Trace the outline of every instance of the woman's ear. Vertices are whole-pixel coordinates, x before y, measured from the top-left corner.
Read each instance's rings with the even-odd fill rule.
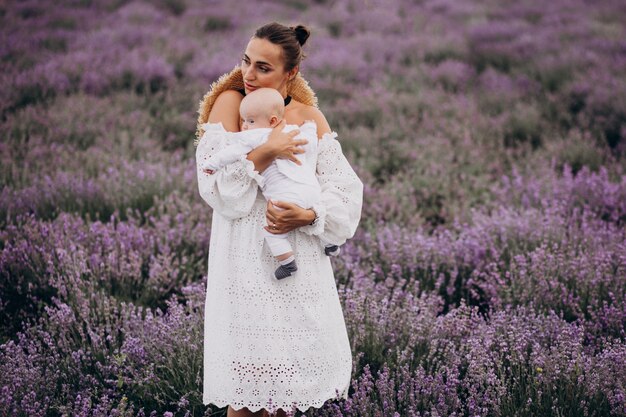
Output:
[[[288,81],[292,81],[296,76],[298,74],[299,68],[298,66],[295,66],[293,69],[288,72],[289,76],[288,77]]]

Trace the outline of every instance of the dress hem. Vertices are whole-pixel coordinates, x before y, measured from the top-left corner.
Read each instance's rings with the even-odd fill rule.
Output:
[[[223,401],[207,400],[203,397],[203,404],[206,405],[213,404],[220,408],[222,408],[230,405],[236,412],[247,407],[250,412],[255,413],[265,408],[267,411],[274,412],[279,408],[286,412],[290,412],[295,408],[302,412],[308,411],[310,407],[317,408],[321,408],[326,402],[330,400],[347,399],[348,397],[349,383],[348,386],[342,391],[337,390],[333,396],[324,396],[324,399],[306,404],[300,404],[296,403],[295,407],[291,406],[288,410],[278,406],[275,410],[267,410],[267,408],[263,406],[252,407],[244,404],[237,408],[228,401]]]

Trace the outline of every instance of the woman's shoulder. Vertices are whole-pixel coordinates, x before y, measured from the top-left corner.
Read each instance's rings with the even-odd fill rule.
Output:
[[[222,92],[217,96],[215,100],[214,107],[219,104],[225,105],[226,104],[236,103],[237,107],[242,100],[244,96],[241,91],[237,90],[229,89]]]
[[[244,96],[239,91],[235,90],[225,90],[217,96],[209,114],[208,121],[212,123],[222,122],[227,131],[239,131],[239,106]]]
[[[317,131],[320,138],[323,134],[332,132],[331,131],[330,127],[324,115],[320,109],[314,106],[304,104],[304,103],[297,102],[298,106],[297,110],[298,118],[303,121],[311,120],[315,122],[317,126]]]

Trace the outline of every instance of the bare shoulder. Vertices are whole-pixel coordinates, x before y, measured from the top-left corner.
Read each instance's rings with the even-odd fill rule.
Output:
[[[323,113],[317,108],[313,106],[303,105],[300,109],[300,117],[304,120],[312,120],[316,122],[317,128],[318,137],[321,138],[325,134],[331,132],[331,129]]]
[[[239,107],[243,97],[238,91],[232,90],[225,90],[216,99],[209,115],[208,122],[215,123],[221,122],[226,130],[235,132],[239,131]]]

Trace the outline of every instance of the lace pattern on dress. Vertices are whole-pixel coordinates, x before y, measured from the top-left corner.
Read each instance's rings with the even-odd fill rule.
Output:
[[[278,407],[288,410],[294,405],[303,412],[310,407],[320,407],[329,399],[347,396],[351,380],[352,356],[343,314],[329,257],[324,254],[318,236],[326,235],[343,242],[353,235],[360,219],[363,186],[345,158],[335,134],[326,134],[320,141],[316,172],[322,188],[322,199],[318,208],[320,219],[315,226],[302,227],[288,234],[288,239],[296,255],[299,271],[285,280],[276,280],[273,273],[278,264],[265,243],[261,230],[266,223],[265,216],[266,203],[261,193],[255,171],[250,171],[245,161],[240,160],[209,176],[199,170],[198,180],[201,197],[214,209],[212,222],[205,310],[204,367],[203,402],[240,409],[245,406],[254,412],[264,408]],[[198,160],[220,149],[222,139],[218,136],[210,140],[201,139],[196,154]]]

